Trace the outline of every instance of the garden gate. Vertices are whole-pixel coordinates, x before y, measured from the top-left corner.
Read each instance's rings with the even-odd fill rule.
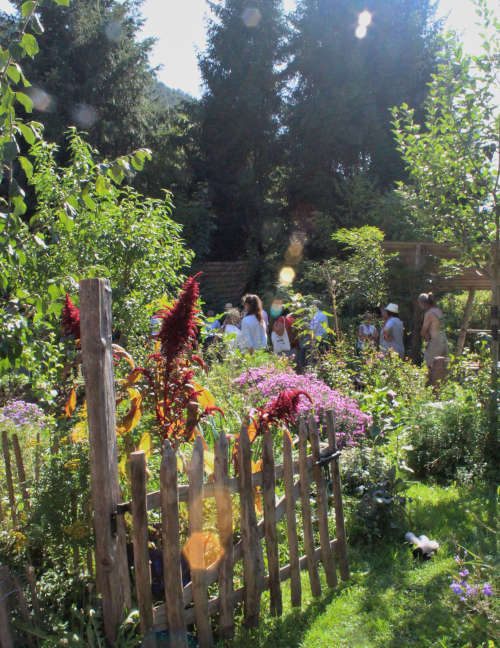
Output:
[[[188,625],[195,624],[201,648],[213,645],[212,616],[219,614],[219,636],[228,637],[233,634],[235,607],[242,600],[246,626],[258,625],[262,591],[269,589],[272,614],[280,615],[282,610],[281,582],[290,579],[292,606],[301,606],[300,569],[307,569],[313,597],[322,594],[317,563],[322,561],[328,587],[337,586],[336,555],[343,581],[349,577],[335,422],[332,412],[327,415],[328,442],[321,451],[319,429],[313,417],[300,421],[298,459],[294,460],[292,443],[287,431],[283,436],[283,464],[275,466],[272,434],[268,430],[262,440],[262,466],[257,472],[252,464],[251,449],[247,423],[241,430],[237,454],[238,476],[231,478],[227,439],[222,433],[215,446],[214,481],[203,483],[204,449],[201,437],[195,442],[188,472],[189,484],[178,485],[177,456],[169,441],[165,441],[160,471],[160,491],[146,493],[146,465],[144,452],[135,452],[130,455],[132,496],[131,502],[120,502],[116,440],[115,403],[111,339],[111,292],[108,280],[88,279],[80,283],[80,297],[82,358],[85,377],[91,456],[91,485],[96,543],[95,559],[98,591],[102,594],[106,635],[112,642],[124,608],[130,606],[130,584],[127,564],[124,513],[132,513],[135,586],[142,630],[168,628],[172,648],[186,648]],[[148,545],[148,509],[161,509],[163,570],[166,603],[153,608]],[[221,557],[213,564],[205,565],[205,535],[203,531],[203,501],[208,498],[214,499]],[[183,586],[181,571],[181,527],[179,513],[179,502],[187,502],[189,528],[183,550],[189,561],[191,581]],[[329,537],[327,481],[323,467],[331,464],[335,517],[336,539]],[[280,567],[277,533],[277,524],[284,516],[286,520],[289,563]],[[240,540],[233,542],[233,492],[239,496]],[[300,557],[295,504],[300,498],[304,554]],[[234,588],[235,567],[241,559],[243,564],[243,587]],[[257,522],[255,490],[262,492],[263,518]],[[276,503],[276,483],[281,481],[284,494]],[[319,547],[315,548],[313,523],[318,527]],[[311,508],[311,483],[316,487],[316,498]],[[261,542],[264,537],[267,562],[267,575]],[[208,596],[217,582],[218,590],[215,596]]]

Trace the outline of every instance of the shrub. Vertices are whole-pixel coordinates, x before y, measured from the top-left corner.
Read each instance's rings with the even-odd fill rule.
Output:
[[[408,464],[416,473],[417,477],[432,476],[440,480],[455,479],[466,481],[482,474],[486,463],[485,448],[488,429],[487,422],[487,412],[482,402],[478,400],[476,392],[455,383],[450,383],[442,394],[446,400],[434,403],[416,404],[409,412],[407,430],[408,454]]]
[[[351,514],[347,516],[349,538],[351,542],[375,542],[401,536],[405,528],[406,518],[405,506],[408,499],[400,494],[406,489],[406,484],[396,476],[396,467],[383,455],[371,447],[356,447],[345,449],[342,455],[341,468],[343,489],[347,496],[346,507],[351,509]]]

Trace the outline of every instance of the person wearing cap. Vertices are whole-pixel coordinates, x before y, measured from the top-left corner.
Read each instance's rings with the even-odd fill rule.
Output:
[[[403,329],[404,331],[403,323],[398,316],[399,314],[398,304],[390,303],[382,310],[382,315],[385,321],[385,323],[381,333],[380,342],[380,347],[383,353],[388,353],[390,349],[394,350],[402,359],[404,356]]]

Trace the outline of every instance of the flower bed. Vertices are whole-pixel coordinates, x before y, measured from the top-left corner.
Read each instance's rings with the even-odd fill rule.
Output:
[[[298,375],[291,370],[287,372],[278,372],[273,365],[265,365],[258,368],[253,368],[242,373],[235,382],[238,386],[249,391],[260,401],[268,401],[282,391],[287,390],[299,390],[307,393],[311,397],[311,402],[305,398],[301,399],[298,408],[298,414],[304,414],[313,410],[317,422],[325,411],[333,410],[337,421],[337,437],[339,446],[354,445],[360,437],[364,437],[371,422],[371,417],[360,410],[356,401],[330,388],[313,374]]]

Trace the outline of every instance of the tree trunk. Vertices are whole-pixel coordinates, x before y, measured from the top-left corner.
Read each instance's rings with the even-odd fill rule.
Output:
[[[469,291],[461,326],[459,335],[457,343],[457,355],[461,355],[463,351],[465,345],[467,330],[468,329],[472,313],[475,290],[474,288],[470,288]]]
[[[497,481],[500,468],[500,456],[498,434],[498,371],[499,349],[499,324],[500,302],[500,269],[499,248],[497,243],[494,251],[491,311],[491,333],[492,337],[491,352],[491,382],[489,422],[489,429],[487,441],[486,454],[488,458],[490,467],[489,471],[491,480]]]

